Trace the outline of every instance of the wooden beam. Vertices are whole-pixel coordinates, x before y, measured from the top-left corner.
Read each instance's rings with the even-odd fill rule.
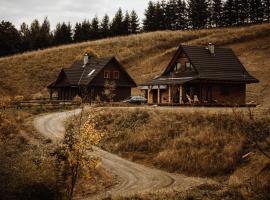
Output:
[[[169,85],[169,104],[171,104],[171,85]]]
[[[148,90],[147,99],[149,105],[150,103],[150,91],[151,91],[149,86]]]
[[[182,104],[183,104],[183,87],[184,86],[180,85],[179,90],[179,103]]]

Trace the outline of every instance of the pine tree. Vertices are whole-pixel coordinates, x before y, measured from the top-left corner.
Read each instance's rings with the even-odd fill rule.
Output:
[[[1,21],[0,26],[0,57],[17,53],[20,51],[21,40],[19,32],[12,23],[5,21]]]
[[[130,34],[131,30],[129,29],[131,29],[130,20],[130,16],[128,11],[126,11],[124,20],[123,21],[123,34],[126,35]]]
[[[30,35],[30,31],[28,25],[24,22],[23,22],[20,27],[21,43],[21,50],[24,51],[30,50],[30,42],[31,40]]]
[[[109,17],[106,13],[102,21],[101,26],[101,36],[104,38],[108,37],[110,34],[110,26],[109,22],[110,23]]]
[[[263,0],[264,15],[264,17],[269,23],[270,21],[270,0]]]
[[[100,34],[99,23],[99,19],[96,17],[95,16],[92,20],[91,25],[91,39],[95,39],[93,40],[100,38]]]
[[[55,32],[54,33],[54,37],[53,41],[54,45],[58,45],[71,43],[72,41],[72,32],[70,23],[66,24],[67,23],[58,23],[56,26]]]
[[[155,12],[154,16],[155,20],[154,26],[156,30],[164,30],[166,29],[165,12],[165,11],[162,6],[160,2],[157,2],[155,5]]]
[[[123,27],[123,13],[121,8],[119,8],[119,9],[116,13],[112,21],[111,28],[111,32],[113,36],[122,35],[124,34]]]
[[[248,0],[238,0],[239,4],[238,19],[239,24],[243,24],[248,23],[249,17],[249,7]]]
[[[134,34],[135,34],[139,32],[139,24],[140,26],[139,21],[139,19],[137,13],[136,14],[135,10],[132,10],[130,18],[132,19],[130,19],[130,23],[131,33]]]
[[[237,22],[237,20],[235,8],[236,7],[235,5],[235,1],[233,0],[227,0],[224,5],[223,14],[223,21],[225,26],[231,26],[236,24]]]
[[[177,13],[176,29],[179,30],[188,28],[188,19],[187,21],[188,16],[186,4],[184,0],[178,0],[177,5],[176,13]]]
[[[50,30],[50,23],[47,17],[43,20],[43,23],[41,25],[38,37],[39,39],[39,44],[36,45],[40,48],[46,48],[52,45],[53,37],[53,36]]]
[[[208,4],[207,0],[190,0],[188,1],[189,9],[189,17],[192,27],[196,29],[201,28],[202,28],[206,27],[208,19],[209,14],[208,11]]]
[[[178,16],[177,15],[177,1],[175,0],[169,0],[167,3],[165,14],[166,16],[167,22],[166,22],[168,26],[167,28],[170,30],[176,30]]]
[[[211,12],[212,10],[211,16],[213,25],[216,27],[218,27],[222,26],[222,22],[223,8],[222,0],[213,0],[212,8]]]
[[[143,27],[144,31],[149,32],[149,31],[153,31],[157,30],[156,24],[155,13],[155,4],[151,1],[149,1],[148,6],[148,7],[145,11],[145,19],[143,21]]]
[[[251,22],[256,22],[256,23],[264,21],[263,20],[263,5],[261,0],[250,0],[250,9],[249,7],[250,12],[249,13]]]
[[[74,41],[77,42],[85,41],[91,39],[91,25],[89,21],[87,20],[85,20],[81,23],[76,23],[74,31]]]

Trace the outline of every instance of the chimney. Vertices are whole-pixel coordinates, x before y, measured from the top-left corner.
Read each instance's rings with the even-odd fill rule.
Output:
[[[83,62],[84,60],[84,65],[88,64],[89,58],[88,54],[86,54],[84,55],[84,59]]]
[[[208,49],[213,56],[215,53],[215,45],[211,43],[208,44]]]

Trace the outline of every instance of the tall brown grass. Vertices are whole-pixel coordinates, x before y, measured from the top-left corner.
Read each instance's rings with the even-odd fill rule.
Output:
[[[265,88],[270,84],[266,75],[270,72],[267,63],[270,62],[267,54],[270,50],[269,44],[270,40],[269,36],[270,24],[262,24],[243,27],[233,28],[224,28],[204,30],[188,31],[161,31],[128,36],[126,37],[118,37],[83,43],[62,46],[39,51],[31,52],[0,59],[0,94],[19,95],[29,96],[40,91],[53,81],[62,67],[68,67],[76,59],[84,54],[89,48],[100,56],[117,56],[119,60],[123,63],[127,70],[138,84],[161,73],[164,69],[170,60],[177,47],[180,43],[196,45],[205,45],[210,42],[223,46],[229,46],[233,48],[240,57],[241,61],[246,65],[247,69],[259,78],[263,83],[258,86],[253,86],[248,91],[249,100],[254,100],[268,104],[266,99],[270,98]],[[262,92],[263,91],[263,98],[258,98]],[[254,45],[249,44],[254,41]]]
[[[246,161],[243,156],[251,152],[256,152],[261,155],[256,146],[256,142],[267,152],[270,146],[270,118],[269,114],[264,116],[258,113],[254,114],[250,112],[234,110],[230,112],[207,112],[202,111],[184,112],[180,112],[175,109],[159,109],[139,108],[135,109],[113,108],[96,108],[90,113],[95,113],[95,118],[98,123],[96,128],[103,130],[107,133],[102,142],[101,146],[109,151],[115,152],[132,160],[138,162],[172,172],[184,173],[190,175],[208,177],[228,177],[241,167],[247,165]],[[264,176],[263,181],[261,185],[253,179],[259,174],[269,172],[269,168],[270,160],[265,157],[258,162],[259,165],[264,166],[262,170],[258,169],[257,173],[240,174],[244,176],[250,176],[251,183],[257,185],[257,188],[253,187],[254,191],[260,191],[261,196],[267,196],[269,187],[267,185],[270,181],[270,176]],[[240,185],[244,185],[248,183],[243,181]],[[237,176],[239,181],[243,176]],[[251,193],[253,198],[255,193]]]

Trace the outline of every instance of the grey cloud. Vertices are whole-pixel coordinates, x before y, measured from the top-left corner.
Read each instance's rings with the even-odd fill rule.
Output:
[[[1,0],[0,5],[0,20],[7,20],[13,22],[17,27],[23,22],[30,23],[36,18],[40,20],[44,19],[44,17],[48,16],[53,28],[56,23],[64,21],[66,22],[70,21],[74,25],[76,21],[81,21],[86,18],[86,19],[90,19],[95,16],[102,18],[106,12],[111,18],[116,11],[120,7],[124,10],[130,10],[135,9],[140,17],[141,19],[143,16],[144,10],[148,4],[148,0],[133,0],[135,1],[126,0],[62,0]]]

